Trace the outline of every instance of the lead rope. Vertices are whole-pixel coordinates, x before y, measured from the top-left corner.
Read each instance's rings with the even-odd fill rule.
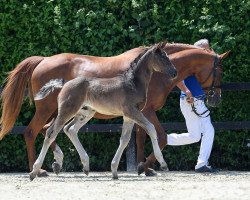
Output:
[[[192,110],[198,117],[205,118],[209,116],[210,114],[209,110],[208,109],[202,113],[198,113],[195,107],[194,108],[194,104],[191,104]],[[207,112],[209,113],[205,116],[202,116],[207,113]]]
[[[209,116],[210,115],[210,111],[208,109],[206,110],[202,113],[198,113],[194,105],[194,103],[192,103],[191,106],[192,110],[198,117],[205,118]],[[200,100],[203,99],[205,95],[201,95],[195,98],[198,99],[196,100]],[[207,113],[207,112],[209,113],[205,116],[202,116]]]

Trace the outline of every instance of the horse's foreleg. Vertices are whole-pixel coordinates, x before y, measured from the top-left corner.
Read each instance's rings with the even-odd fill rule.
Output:
[[[125,148],[128,144],[131,137],[132,130],[134,125],[134,122],[130,119],[125,117],[122,119],[124,119],[123,123],[122,132],[120,139],[120,143],[115,155],[113,159],[112,160],[111,167],[112,175],[113,179],[118,179],[118,176],[117,171],[120,160],[123,152]]]
[[[71,141],[77,150],[82,162],[83,166],[83,170],[86,175],[88,175],[89,171],[89,157],[87,153],[80,142],[77,134],[80,128],[84,125],[94,116],[95,112],[94,110],[85,110],[81,109],[84,111],[80,111],[79,114],[77,114],[73,120],[64,127],[64,131]]]

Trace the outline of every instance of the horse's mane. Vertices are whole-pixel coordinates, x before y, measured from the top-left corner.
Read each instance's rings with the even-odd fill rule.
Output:
[[[185,50],[192,49],[200,49],[205,51],[209,53],[215,53],[213,49],[212,48],[208,49],[207,49],[200,47],[190,44],[178,43],[167,43],[165,47],[166,48],[171,48],[175,47],[180,49],[184,48]]]
[[[125,74],[130,73],[134,70],[134,67],[135,69],[143,56],[144,55],[151,49],[154,48],[164,48],[164,46],[165,46],[167,42],[161,42],[154,44],[150,46],[148,46],[140,47],[144,49],[143,52],[142,52],[130,63],[130,67],[125,71]]]
[[[130,64],[130,66],[131,67],[127,68],[128,69],[124,71],[123,75],[126,75],[131,74],[132,76],[132,72],[134,71],[134,68],[136,68],[138,63],[144,54],[146,54],[146,52],[151,48],[149,47],[143,47],[142,46],[143,50]]]
[[[164,44],[166,45],[164,46],[163,47],[164,51],[169,55],[180,52],[186,50],[190,50],[199,49],[204,51],[208,53],[214,54],[215,53],[213,49],[206,49],[196,46],[195,46],[191,44],[180,43],[176,43],[172,42],[172,43],[167,41],[163,41],[161,42],[156,44]],[[143,46],[138,47],[144,49],[146,48],[150,48],[155,45],[157,45],[155,44],[147,46],[143,45],[145,46]]]

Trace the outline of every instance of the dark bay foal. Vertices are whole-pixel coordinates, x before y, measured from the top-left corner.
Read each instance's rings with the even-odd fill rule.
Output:
[[[55,139],[60,130],[64,127],[64,131],[76,148],[80,156],[85,174],[88,175],[89,169],[89,158],[78,138],[77,134],[80,128],[92,118],[96,112],[107,115],[123,116],[123,123],[122,134],[120,140],[120,144],[114,157],[111,164],[112,175],[114,179],[118,179],[117,171],[118,165],[122,154],[130,139],[132,130],[135,122],[147,132],[151,139],[155,156],[163,169],[167,169],[167,165],[163,158],[157,139],[157,134],[154,125],[145,118],[141,111],[146,103],[148,87],[153,71],[157,71],[166,74],[172,80],[176,75],[176,69],[170,61],[166,54],[161,48],[166,44],[157,44],[147,49],[141,54],[131,63],[131,67],[124,73],[112,78],[94,78],[78,77],[64,84],[62,79],[52,80],[44,86],[36,96],[34,100],[39,100],[44,98],[56,88],[62,88],[58,98],[58,114],[53,124],[47,131],[43,146],[39,156],[33,166],[33,171],[29,174],[32,181],[38,173],[41,167],[48,149],[51,144]],[[58,166],[56,173],[59,173],[61,166]],[[74,119],[65,126],[66,123],[72,118]]]

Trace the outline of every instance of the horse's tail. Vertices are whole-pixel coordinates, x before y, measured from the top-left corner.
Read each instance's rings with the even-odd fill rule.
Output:
[[[56,89],[61,89],[63,86],[65,82],[64,83],[64,79],[53,79],[51,80],[42,87],[36,95],[35,94],[34,100],[39,100],[43,99]]]
[[[29,93],[30,97],[32,95],[31,86],[31,81],[30,83],[31,76],[35,68],[44,58],[44,57],[37,56],[33,56],[28,58],[27,58],[17,65],[15,69],[10,72],[6,80],[7,82],[6,86],[4,88],[0,98],[2,102],[1,104],[2,114],[0,121],[1,126],[0,135],[0,140],[11,130],[15,122],[18,115],[19,115],[25,91],[27,84],[29,85]]]

